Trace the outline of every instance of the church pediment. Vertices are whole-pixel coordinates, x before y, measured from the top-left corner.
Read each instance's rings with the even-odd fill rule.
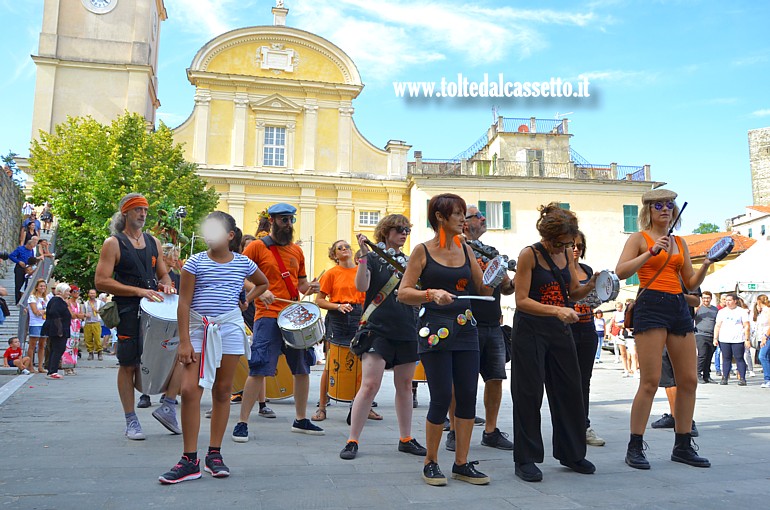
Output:
[[[302,106],[276,93],[269,96],[263,99],[255,101],[251,101],[249,105],[253,111],[258,112],[276,113],[277,112],[298,114],[302,112]]]

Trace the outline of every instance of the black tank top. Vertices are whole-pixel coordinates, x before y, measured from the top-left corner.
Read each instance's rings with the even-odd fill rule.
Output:
[[[462,246],[465,253],[465,263],[458,267],[450,267],[442,265],[432,258],[426,246],[422,244],[426,254],[426,263],[420,278],[423,288],[441,289],[456,295],[470,295],[468,287],[473,285],[471,274],[470,261],[466,248]],[[445,315],[454,316],[467,310],[470,304],[468,300],[456,300],[448,305],[438,305],[433,302],[427,303],[423,306],[431,312]]]
[[[143,288],[157,288],[156,267],[158,252],[157,245],[153,237],[144,233],[145,248],[136,250],[127,239],[125,235],[115,236],[118,241],[120,252],[120,259],[114,270],[114,277],[116,281],[125,285]],[[114,296],[116,302],[138,304],[141,298],[130,296]],[[151,267],[148,272],[146,268],[146,257],[148,248],[150,252],[150,261]],[[137,267],[136,260],[130,251],[135,251],[141,267]]]
[[[530,288],[528,296],[532,299],[546,305],[562,306],[568,306],[565,302],[564,297],[559,284],[556,280],[551,270],[542,267],[538,261],[536,249],[530,247],[535,255],[535,265],[532,274]],[[568,264],[563,268],[558,268],[566,286],[569,287],[571,280]]]

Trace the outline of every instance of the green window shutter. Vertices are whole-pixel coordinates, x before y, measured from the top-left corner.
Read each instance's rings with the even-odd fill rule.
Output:
[[[633,274],[630,278],[626,279],[626,285],[639,285],[640,283],[637,273]]]
[[[638,232],[638,205],[623,205],[624,225],[624,232]]]
[[[558,203],[559,207],[565,210],[570,210],[570,204],[568,203]]]
[[[427,228],[431,228],[430,222],[428,217],[426,213],[426,226]],[[430,200],[429,198],[426,202],[426,211],[428,211],[428,207]]]
[[[482,215],[486,216],[486,201],[479,201],[478,203],[478,207],[479,211]]]
[[[503,226],[503,229],[507,230],[511,230],[511,207],[510,201],[503,201],[502,204]]]

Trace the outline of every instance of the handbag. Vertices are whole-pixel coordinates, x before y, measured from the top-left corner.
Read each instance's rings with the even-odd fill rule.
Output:
[[[647,286],[639,289],[635,300],[627,304],[624,314],[624,328],[629,329],[634,329],[633,313],[635,306],[635,301],[638,300],[641,295],[654,281],[662,272],[667,265],[671,257],[671,251],[669,251],[666,260],[659,270],[655,274],[648,283]]]
[[[120,318],[117,303],[112,301],[106,303],[98,312],[105,326],[110,329],[114,328],[118,326],[120,322]]]

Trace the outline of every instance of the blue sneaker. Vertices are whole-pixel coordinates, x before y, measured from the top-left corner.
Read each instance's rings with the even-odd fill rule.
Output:
[[[248,424],[244,422],[238,422],[234,428],[232,435],[232,439],[236,442],[243,443],[248,442],[249,438],[248,429]]]
[[[324,435],[325,433],[323,429],[313,424],[309,419],[306,418],[301,420],[294,420],[291,430],[292,432],[301,433],[312,435]]]
[[[200,464],[200,460],[196,458],[196,461],[192,462],[185,456],[183,456],[178,463],[167,472],[159,477],[159,482],[162,484],[174,484],[189,480],[192,480],[201,478]]]

